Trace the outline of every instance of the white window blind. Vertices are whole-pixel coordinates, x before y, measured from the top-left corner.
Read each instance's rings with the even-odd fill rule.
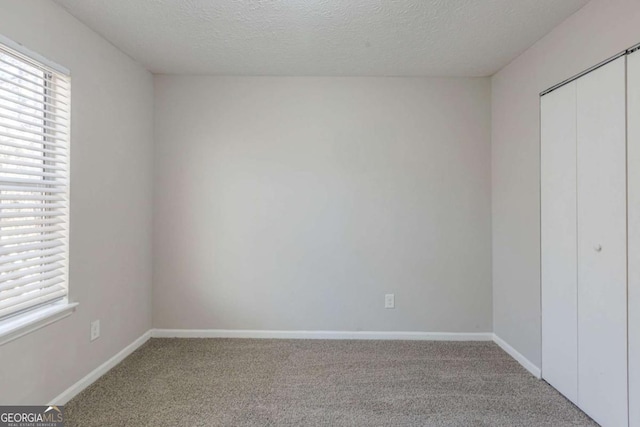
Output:
[[[68,255],[68,231],[70,79],[67,75],[0,43],[0,321],[14,315],[65,299],[67,295]]]

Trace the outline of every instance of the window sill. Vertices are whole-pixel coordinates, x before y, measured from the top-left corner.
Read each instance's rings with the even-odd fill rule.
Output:
[[[61,302],[61,303],[54,304],[32,312],[29,312],[6,321],[0,323],[0,346],[53,323],[72,314],[78,305],[78,303]]]

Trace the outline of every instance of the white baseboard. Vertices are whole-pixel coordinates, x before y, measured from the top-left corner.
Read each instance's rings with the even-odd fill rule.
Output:
[[[541,369],[516,350],[497,335],[493,333],[493,341],[499,346],[508,354],[517,361],[534,376],[539,379],[541,379]]]
[[[443,341],[490,341],[494,338],[492,333],[453,333],[431,332],[403,332],[349,331],[294,331],[272,330],[232,330],[210,329],[152,329],[152,337],[157,338],[249,338],[272,339],[305,339],[368,340],[420,340]]]
[[[64,405],[74,397],[119,363],[149,340],[151,337],[151,330],[149,330],[115,355],[99,366],[59,395],[50,401],[49,405]]]

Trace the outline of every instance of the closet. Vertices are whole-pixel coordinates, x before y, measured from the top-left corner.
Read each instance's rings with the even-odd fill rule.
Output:
[[[638,383],[640,308],[640,141],[640,52],[630,50],[583,75],[541,95],[541,219],[542,341],[542,377],[603,426],[640,426],[640,392]]]

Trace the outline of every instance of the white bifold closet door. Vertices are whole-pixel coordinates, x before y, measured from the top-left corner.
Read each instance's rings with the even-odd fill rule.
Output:
[[[630,427],[640,427],[640,50],[627,56],[627,85],[628,89],[627,102],[627,108],[628,134],[627,138],[628,186],[628,224],[629,230],[628,239],[628,258],[629,262],[628,275],[628,296],[629,358],[629,420]]]
[[[578,404],[577,322],[577,194],[576,145],[577,141],[576,118],[576,82],[572,82],[548,94],[541,98],[541,231],[542,257],[541,261],[542,293],[542,373],[544,379],[574,403]]]
[[[626,100],[626,57],[622,57],[592,72],[577,80],[577,190],[578,287],[578,406],[603,426],[628,426],[627,313],[627,275]]]
[[[542,377],[604,427],[620,427],[629,425],[628,395],[627,278],[627,105],[626,57],[621,57],[541,97],[541,260],[542,300]],[[640,171],[636,171],[633,184],[640,193]],[[630,201],[640,212],[640,194],[636,194],[637,202]],[[640,156],[640,145],[630,155]],[[640,94],[638,104],[636,114],[640,113]],[[640,236],[640,219],[637,232]],[[640,89],[640,75],[637,84]]]

